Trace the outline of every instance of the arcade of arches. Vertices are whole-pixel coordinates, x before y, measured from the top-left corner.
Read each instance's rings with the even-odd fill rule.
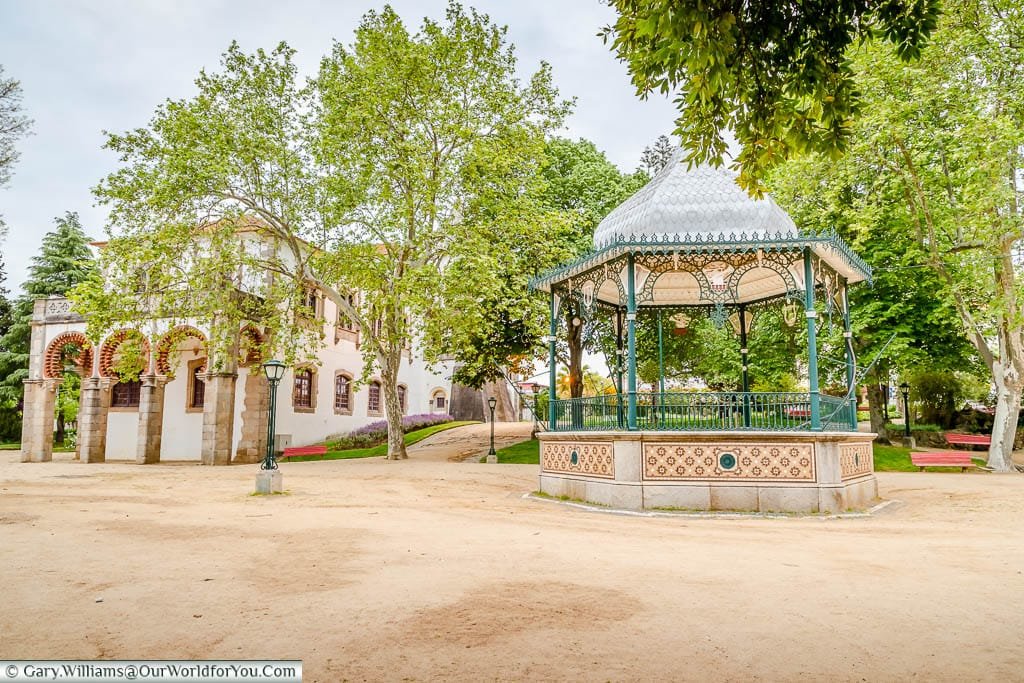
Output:
[[[52,423],[56,394],[67,372],[76,372],[82,377],[78,423],[77,455],[84,463],[103,462],[106,458],[109,414],[119,409],[118,402],[138,410],[136,462],[143,464],[160,462],[163,427],[165,386],[171,382],[188,383],[189,409],[202,412],[202,435],[201,458],[203,464],[256,463],[265,452],[269,393],[263,372],[246,372],[241,414],[241,436],[232,454],[232,436],[234,429],[234,399],[239,367],[259,367],[263,333],[249,324],[239,331],[240,358],[229,360],[224,370],[210,371],[206,362],[206,335],[194,326],[182,325],[150,339],[137,330],[124,329],[111,332],[98,345],[97,353],[81,331],[62,332],[47,342],[42,333],[43,325],[33,325],[29,372],[25,387],[22,451],[22,462],[44,462],[52,459]],[[119,379],[123,363],[135,363],[138,380],[124,383]],[[188,357],[181,366],[178,359],[184,354]]]

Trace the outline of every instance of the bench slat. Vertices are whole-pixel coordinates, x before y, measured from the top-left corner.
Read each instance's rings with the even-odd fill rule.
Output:
[[[322,455],[326,454],[327,450],[326,446],[308,446],[306,447],[292,447],[284,449],[281,457],[286,458],[295,456],[312,455]]]

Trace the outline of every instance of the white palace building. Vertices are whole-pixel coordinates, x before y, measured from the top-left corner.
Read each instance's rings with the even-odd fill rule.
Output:
[[[22,454],[23,462],[51,461],[55,400],[68,368],[65,351],[70,345],[79,348],[73,367],[82,378],[78,426],[78,456],[84,462],[101,462],[109,458],[144,463],[197,460],[209,465],[259,461],[266,451],[269,388],[258,358],[243,358],[228,372],[208,373],[205,345],[210,330],[202,320],[149,335],[130,329],[110,330],[98,343],[88,344],[85,320],[73,310],[69,299],[51,298],[36,301],[32,321],[29,377],[25,382]],[[277,390],[276,434],[278,446],[311,444],[384,418],[383,393],[379,379],[373,378],[355,390],[354,381],[361,376],[363,365],[360,342],[366,332],[345,319],[331,300],[317,293],[314,303],[325,334],[315,362],[289,368]],[[429,367],[412,347],[403,355],[399,392],[404,414],[448,413],[452,390],[450,362]],[[137,381],[121,381],[113,369],[119,346],[135,336],[154,366]],[[258,346],[264,333],[255,325],[244,325],[238,332]]]

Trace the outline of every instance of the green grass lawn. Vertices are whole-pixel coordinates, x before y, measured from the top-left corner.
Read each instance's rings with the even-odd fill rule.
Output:
[[[536,439],[531,439],[496,451],[499,464],[539,464],[539,441]]]
[[[298,456],[286,459],[286,461],[309,461],[343,459],[349,459],[386,456],[387,452],[387,443],[372,447],[334,451],[328,451],[323,457],[317,456]],[[407,433],[404,437],[406,446],[414,444],[436,433],[457,427],[478,423],[474,421],[456,421],[436,425]]]
[[[0,451],[9,450],[20,450],[21,446],[20,442],[7,442],[5,443],[0,443]],[[72,446],[63,446],[65,447],[54,446],[53,452],[74,452],[75,448]]]
[[[912,463],[910,457],[910,448],[873,444],[874,458],[874,468],[876,472],[887,471],[911,471],[915,472],[920,469]],[[927,467],[925,471],[952,472],[962,472],[960,467]],[[985,465],[985,458],[971,457],[976,465]]]

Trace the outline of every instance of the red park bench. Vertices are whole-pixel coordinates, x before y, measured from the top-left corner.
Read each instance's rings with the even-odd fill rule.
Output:
[[[965,434],[949,432],[944,435],[946,441],[950,446],[959,445],[974,445],[989,446],[991,443],[991,435],[969,434]]]
[[[918,466],[920,471],[924,471],[925,467],[960,467],[964,473],[968,467],[974,466],[969,452],[912,452],[910,454],[913,465]]]
[[[326,454],[327,450],[326,446],[321,445],[319,446],[289,447],[284,449],[282,455],[278,457],[282,459],[299,456],[305,456],[318,455],[322,458]]]
[[[809,407],[787,406],[784,410],[785,416],[789,418],[810,418],[811,412]]]

